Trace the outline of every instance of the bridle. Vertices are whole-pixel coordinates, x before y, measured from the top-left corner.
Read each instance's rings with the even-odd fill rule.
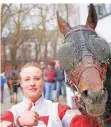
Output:
[[[75,32],[83,30],[87,30],[91,31],[95,33],[95,29],[94,31],[91,27],[87,27],[85,28],[79,28],[73,29],[68,32],[65,34],[65,38],[73,32]]]
[[[85,56],[85,62],[82,62],[82,60],[78,63],[70,75],[67,70],[66,73],[66,74],[69,82],[74,84],[75,88],[76,86],[77,91],[79,91],[79,84],[81,77],[83,73],[84,72],[88,69],[90,68],[94,68],[97,69],[100,74],[102,81],[104,81],[106,76],[107,67],[107,63],[106,62],[102,68],[101,64],[97,61],[91,56]],[[82,59],[84,59],[83,57]]]
[[[106,62],[105,61],[103,66],[100,64],[102,63],[93,58],[93,56],[86,56],[84,57],[78,62],[78,63],[74,69],[71,73],[67,73],[69,72],[67,70],[66,73],[67,81],[69,82],[69,86],[73,89],[75,88],[79,95],[80,94],[82,93],[79,91],[79,83],[82,75],[84,71],[88,69],[88,68],[92,68],[92,67],[96,69],[97,69],[100,74],[102,81],[104,81],[106,76],[107,67],[109,60],[109,58]],[[88,27],[86,28],[82,28],[74,29],[70,30],[67,34],[66,32],[65,38],[73,32],[76,32],[82,30],[87,30],[91,31],[95,33],[95,32],[92,28]],[[105,120],[100,121],[99,123],[106,122],[110,120],[111,120],[111,117],[110,117]],[[95,127],[96,125],[96,120],[92,121],[94,122]],[[84,61],[84,58],[85,58],[85,62],[81,62]],[[80,108],[78,107],[77,107],[78,109]],[[91,119],[93,120],[93,118]]]
[[[80,62],[75,68],[73,72],[73,75],[69,75],[67,71],[66,72],[66,76],[71,88],[75,89],[73,88],[75,88],[79,95],[80,94],[82,93],[79,91],[79,82],[82,74],[86,69],[94,67],[95,68],[100,72],[101,78],[103,80],[105,79],[105,75],[107,70],[107,61],[106,64],[105,63],[103,67],[102,67],[99,62],[98,62],[94,59],[93,58],[94,62],[93,64],[91,63],[86,63],[88,64]],[[91,118],[94,124],[94,127],[96,127],[98,122],[100,125],[101,123],[106,122],[111,120],[111,117],[107,118],[107,119],[96,122],[98,121],[95,119],[92,118],[94,117],[91,117],[87,114],[85,110],[82,110],[82,112],[79,108],[78,103],[77,105],[78,101],[78,100],[75,99],[75,102],[79,111],[83,114],[86,113],[85,115],[86,115],[90,118]],[[86,55],[87,59],[92,56],[87,56]],[[75,97],[77,97],[76,94]]]
[[[105,63],[104,61],[104,65],[102,67],[101,62],[97,61],[94,57],[93,59],[93,56],[85,56],[79,60],[78,64],[76,64],[76,66],[73,71],[69,74],[68,71],[66,71],[66,75],[69,83],[70,81],[71,85],[71,89],[73,87],[73,85],[80,94],[79,89],[79,83],[82,75],[84,71],[88,69],[88,68],[92,68],[93,67],[97,69],[99,71],[102,81],[106,80],[105,79],[107,68],[108,59]],[[93,32],[96,33],[95,30],[94,30],[90,27],[87,26],[85,27],[73,29],[66,33],[65,38],[73,32],[88,30]],[[85,62],[83,62],[84,60],[85,58]]]

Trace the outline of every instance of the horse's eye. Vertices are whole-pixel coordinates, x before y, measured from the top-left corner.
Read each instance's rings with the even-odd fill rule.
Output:
[[[101,67],[104,67],[105,63],[103,62],[101,62]]]
[[[85,90],[81,93],[86,97],[88,96],[88,90]]]

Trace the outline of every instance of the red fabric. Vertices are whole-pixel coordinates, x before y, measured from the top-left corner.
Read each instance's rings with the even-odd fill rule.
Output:
[[[6,111],[0,119],[0,121],[6,121],[5,126],[9,127],[13,127],[14,125],[13,126],[14,121],[14,117],[11,111]]]
[[[46,80],[50,82],[54,82],[55,80],[55,75],[56,77],[55,70],[49,70],[47,69],[45,73],[46,75]]]
[[[70,107],[62,105],[63,104],[59,104],[58,107],[58,115],[61,121],[64,116],[67,110],[70,110]]]
[[[1,118],[0,119],[2,121],[9,121],[13,123],[14,121],[14,117],[11,111],[5,111],[5,112]]]
[[[86,115],[78,115],[74,117],[73,117],[72,121],[71,119],[70,127],[95,127],[95,123],[96,125],[96,127],[100,127],[99,123],[95,120]]]
[[[42,117],[43,116],[39,117],[39,120],[43,121],[45,124],[47,126],[49,118],[49,116],[44,116]]]

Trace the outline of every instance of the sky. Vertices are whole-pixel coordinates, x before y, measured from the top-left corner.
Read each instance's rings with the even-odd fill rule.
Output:
[[[0,3],[111,3],[111,0],[31,0],[29,1],[25,0],[19,1],[21,0],[0,0]]]
[[[39,4],[43,3],[41,4],[47,3],[45,4],[50,3],[74,3],[72,4],[77,3],[111,3],[111,0],[33,0],[29,1],[25,0],[19,1],[21,0],[0,0],[0,3],[22,3],[20,2],[25,3],[35,3]],[[108,35],[107,35],[109,39],[107,40],[110,41],[110,34],[109,33],[111,32],[108,32]],[[102,35],[101,29],[99,30],[98,28],[98,30],[101,34]],[[104,31],[106,27],[104,26],[105,27],[104,29]],[[7,32],[8,34],[8,31],[4,31]],[[101,25],[100,26],[101,28]],[[104,36],[104,33],[103,34]]]
[[[23,23],[23,27],[30,29],[36,28],[37,24],[38,22],[38,25],[40,21],[41,23],[41,17],[37,15],[40,15],[40,10],[39,9],[35,9],[35,8],[31,10],[30,13],[28,13]],[[56,24],[56,15],[53,16],[53,12],[51,7],[53,6],[49,6],[48,8],[49,8],[46,18],[46,20],[49,20],[51,21],[48,21],[46,24],[46,29],[49,30],[53,30],[56,26],[57,22]],[[11,23],[7,25],[7,22],[3,30],[2,35],[4,37],[5,37],[9,34],[10,30],[9,32],[9,26],[11,25],[10,29],[13,30],[13,26],[12,28],[13,24],[13,21],[14,23],[13,18],[11,18],[10,22]],[[13,10],[13,8],[18,6],[19,5],[21,4],[19,3],[17,4],[13,4],[11,9]],[[42,28],[41,24],[40,26],[39,24],[39,28]],[[49,19],[53,18],[55,19],[51,20]],[[31,8],[31,4],[30,2],[30,6]],[[18,16],[14,16],[15,18]],[[23,5],[25,4],[24,2]]]

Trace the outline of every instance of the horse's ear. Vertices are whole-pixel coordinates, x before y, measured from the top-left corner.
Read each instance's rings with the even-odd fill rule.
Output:
[[[57,19],[60,30],[64,35],[70,30],[70,26],[69,25],[63,18],[59,16],[58,11],[57,13]]]
[[[87,19],[86,24],[94,30],[95,30],[97,23],[98,19],[97,15],[96,10],[93,4],[90,4],[89,6],[89,10]]]

